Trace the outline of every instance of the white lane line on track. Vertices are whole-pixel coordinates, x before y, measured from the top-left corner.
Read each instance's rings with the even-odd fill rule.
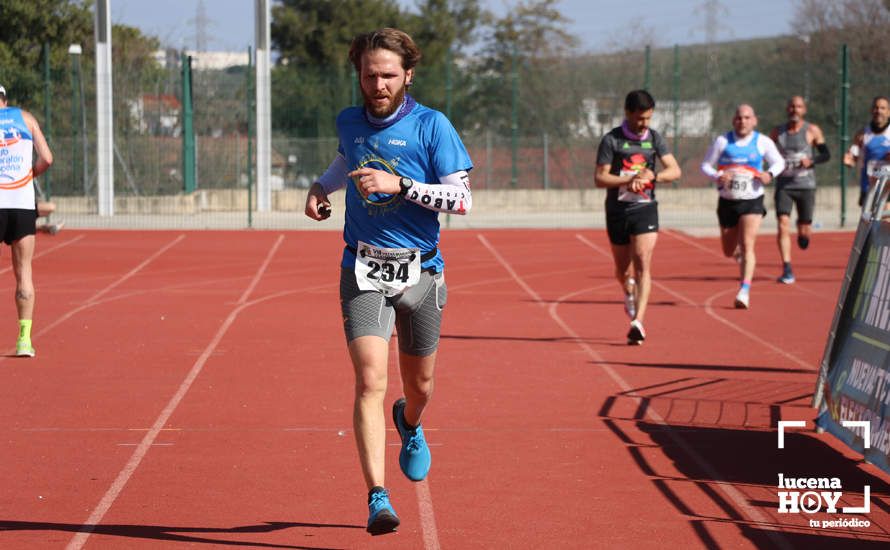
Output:
[[[95,526],[99,524],[143,459],[168,420],[180,403],[211,355],[235,320],[242,309],[248,306],[247,298],[257,285],[284,239],[284,235],[279,235],[248,286],[242,294],[235,306],[186,376],[175,393],[137,447],[126,464],[81,528],[66,546],[66,550],[80,550],[87,541]],[[93,298],[94,300],[105,292],[101,292]]]
[[[440,546],[431,493],[427,479],[414,483],[419,514],[424,550],[439,550]],[[397,340],[391,337],[388,347],[389,352],[387,370],[388,376],[392,370],[400,377],[401,370],[399,362]],[[396,446],[401,447],[401,442],[397,443],[387,443],[387,446]],[[387,428],[386,432],[396,431],[395,427]],[[428,433],[434,430],[426,429],[424,431]],[[430,444],[431,447],[439,445]]]
[[[724,260],[729,261],[722,253],[705,246],[683,235],[679,231],[667,229],[659,232],[674,238],[690,246],[697,248],[717,257]],[[823,292],[819,292],[810,288],[806,284],[802,285],[799,281],[791,285],[780,285],[783,286],[790,286],[795,290],[801,291],[824,300],[833,300],[832,295],[827,295]],[[775,283],[778,285],[781,283]]]
[[[803,360],[773,344],[761,338],[755,334],[724,318],[715,311],[712,305],[713,301],[717,298],[733,292],[732,288],[710,296],[705,303],[705,309],[708,315],[732,328],[741,334],[769,349],[775,353],[805,368],[814,372],[819,370],[818,366],[813,365]],[[671,290],[662,284],[656,283],[660,288],[684,300],[689,300],[682,295]]]
[[[83,239],[85,235],[79,235],[69,240],[56,244],[48,249],[42,249],[33,256],[33,260],[35,260],[53,252],[77,242]],[[5,273],[11,271],[12,267],[8,265],[7,267],[0,269],[0,275]]]
[[[429,487],[428,480],[424,480],[413,484],[415,485],[423,536],[424,548],[427,550],[439,550],[440,548],[431,494]]]
[[[100,301],[102,297],[134,276],[151,263],[185,238],[185,235],[179,235],[173,241],[169,242],[146,259],[128,272],[97,292],[86,300],[83,304],[73,309],[59,317],[49,324],[44,326],[37,334],[39,336],[47,332],[62,322],[68,319],[77,313],[92,306],[96,303]]]
[[[547,309],[551,317],[591,358],[624,392],[630,392],[633,388],[617,371],[607,364],[602,356],[582,339],[567,323],[560,318],[556,311],[557,306],[562,302],[588,290],[584,289],[572,292],[562,296],[549,306],[538,295],[517,273],[510,264],[481,233],[476,236],[502,266],[538,305]],[[712,481],[740,511],[754,522],[766,526],[772,525],[769,519],[747,503],[749,499],[730,483],[718,481],[725,478],[709,463],[691,447],[680,436],[665,420],[660,414],[651,407],[647,407],[646,413],[658,424],[666,428],[665,432],[672,441],[705,472]],[[766,530],[766,534],[776,546],[785,549],[793,548],[780,531]],[[578,233],[577,238],[592,248],[605,254],[604,250],[598,247]],[[639,404],[643,400],[637,397],[630,396]]]
[[[185,238],[184,233],[164,246],[138,265],[109,285],[99,291],[80,305],[70,310],[66,313],[58,317],[48,324],[43,326],[38,330],[34,332],[34,340],[38,339],[45,334],[60,324],[69,319],[79,312],[92,307],[103,296],[133,276],[169,249]],[[11,347],[6,354],[0,357],[0,362],[13,354]]]
[[[712,304],[714,300],[731,292],[732,288],[716,293],[710,296],[703,305],[705,312],[710,316],[748,338],[794,363],[814,372],[819,368],[807,362],[771,343],[718,314]],[[686,296],[653,279],[652,284],[690,306],[697,307],[702,306]],[[576,234],[578,240],[593,249],[605,255],[611,256],[601,248],[591,242],[582,235]],[[698,247],[707,250],[699,245]]]

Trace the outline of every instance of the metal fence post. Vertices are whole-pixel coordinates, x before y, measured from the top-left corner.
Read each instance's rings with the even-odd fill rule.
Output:
[[[546,131],[543,135],[543,185],[545,190],[549,188],[549,135]]]
[[[673,79],[672,84],[673,106],[673,127],[674,131],[673,142],[673,156],[679,163],[679,110],[680,94],[679,90],[680,76],[679,46],[675,44],[673,51]],[[671,183],[673,188],[677,188],[679,184],[678,179]]]
[[[358,105],[358,79],[357,75],[355,71],[350,71],[350,105],[353,106]]]
[[[650,87],[651,81],[650,82],[651,66],[651,46],[646,44],[645,49],[644,76],[643,89],[650,91]]]
[[[44,43],[43,48],[44,74],[44,132],[46,140],[50,145],[52,142],[51,107],[51,88],[50,65],[50,47],[49,43]],[[51,173],[48,171],[43,174],[44,184],[43,188],[46,200],[51,200]]]
[[[490,129],[486,129],[485,136],[485,149],[486,153],[485,158],[485,188],[490,188],[491,184],[491,179],[493,167],[492,166],[493,161],[492,150],[492,137]]]
[[[182,52],[182,84],[183,132],[182,150],[183,162],[183,177],[184,193],[193,193],[196,187],[195,176],[195,138],[193,124],[192,88],[191,77],[191,57]]]
[[[848,70],[848,51],[847,44],[843,43],[841,49],[840,116],[840,135],[839,154],[843,155],[847,150],[849,142],[848,129],[848,95],[850,86]],[[840,209],[840,226],[844,227],[846,219],[846,181],[847,169],[843,162],[839,162],[840,190],[841,194]]]
[[[511,187],[516,188],[518,184],[518,85],[518,52],[514,44],[512,59],[512,90],[511,113]]]
[[[446,95],[445,100],[445,112],[447,119],[451,120],[453,84],[452,79],[452,50],[450,44],[446,52],[445,69],[445,91]]]
[[[252,144],[255,112],[253,98],[254,98],[253,81],[253,60],[251,48],[252,47],[248,46],[248,69],[246,73],[246,81],[247,91],[246,95],[247,113],[247,199],[248,228],[252,228],[253,192],[253,149]]]
[[[84,197],[89,196],[89,164],[87,136],[87,128],[85,98],[84,84],[81,72],[81,63],[82,47],[78,44],[71,44],[68,51],[72,61],[72,86],[76,99],[72,103],[72,124],[73,136],[79,135],[81,143],[81,181]],[[76,169],[76,153],[71,156],[73,160],[72,169]],[[79,112],[79,126],[75,120]]]

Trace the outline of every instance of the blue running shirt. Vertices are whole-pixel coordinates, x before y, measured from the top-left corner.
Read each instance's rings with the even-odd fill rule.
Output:
[[[867,192],[871,185],[870,175],[880,167],[889,163],[883,160],[890,152],[890,124],[883,131],[879,133],[875,133],[871,126],[867,126],[863,135],[863,163],[860,180],[861,192]]]
[[[756,174],[763,170],[763,155],[758,148],[759,133],[754,131],[750,140],[747,145],[738,145],[734,132],[730,131],[725,136],[728,143],[721,153],[718,162],[718,169],[723,170],[731,168],[744,168]]]
[[[471,171],[472,163],[468,153],[455,129],[443,114],[417,103],[410,113],[386,128],[374,128],[366,120],[363,107],[351,107],[343,110],[337,117],[336,124],[339,141],[338,151],[344,156],[349,171],[364,167],[382,170],[428,184],[439,184],[439,178],[462,170]],[[422,254],[437,250],[440,233],[438,213],[408,201],[401,195],[388,195],[375,193],[366,198],[359,192],[353,180],[346,185],[344,240],[346,244],[341,265],[352,270],[355,262],[355,250],[359,241],[378,247],[393,248],[419,248]],[[422,268],[433,268],[439,273],[445,268],[441,253],[437,251],[435,256],[423,262]]]

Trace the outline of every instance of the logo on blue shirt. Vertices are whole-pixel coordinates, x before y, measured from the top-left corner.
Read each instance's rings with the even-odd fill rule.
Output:
[[[362,168],[366,167],[387,172],[395,175],[399,175],[391,164],[385,160],[378,157],[369,156],[360,162],[358,168]],[[363,197],[366,203],[377,206],[385,206],[391,204],[399,195],[380,193],[370,193],[367,197]],[[359,187],[358,182],[354,180],[357,190]]]

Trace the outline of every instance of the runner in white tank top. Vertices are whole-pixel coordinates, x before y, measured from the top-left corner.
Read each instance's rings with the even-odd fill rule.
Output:
[[[33,357],[35,353],[30,338],[35,296],[31,265],[35,246],[36,216],[35,188],[33,178],[45,172],[53,162],[52,154],[37,121],[28,111],[8,106],[5,87],[0,86],[0,235],[3,241],[11,247],[13,268],[16,279],[15,298],[19,323],[19,332],[16,348],[16,356]],[[36,161],[32,153],[35,149],[37,153]]]

